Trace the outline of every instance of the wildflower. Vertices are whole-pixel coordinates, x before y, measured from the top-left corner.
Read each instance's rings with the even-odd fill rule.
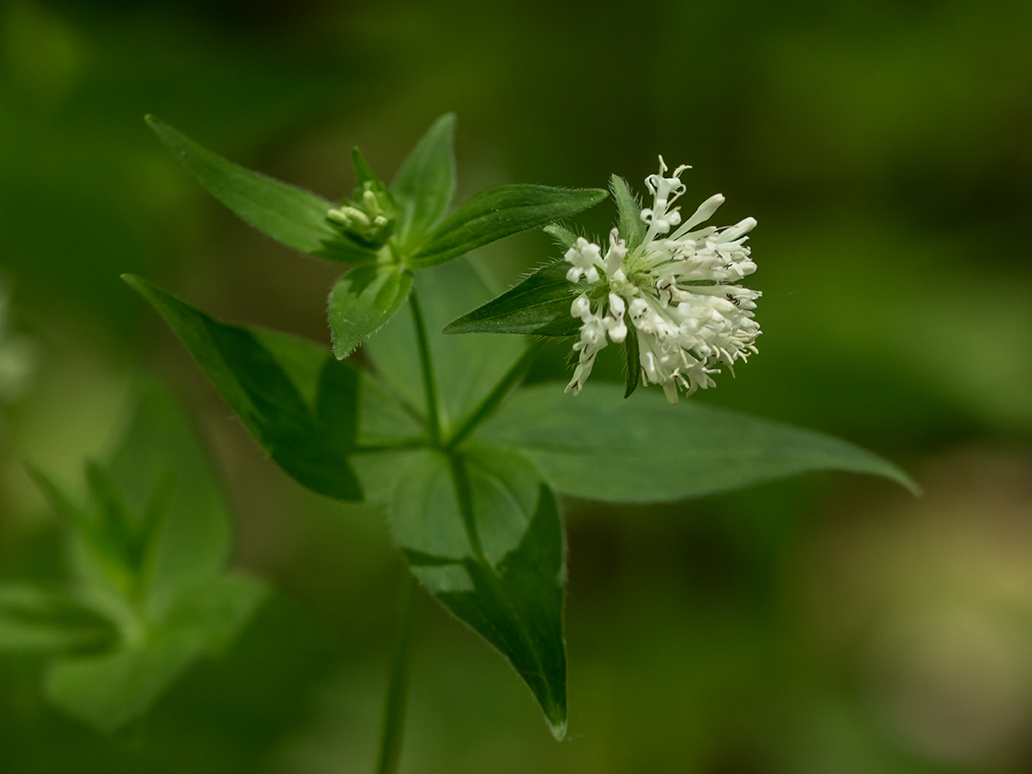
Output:
[[[729,228],[699,227],[713,215],[725,199],[720,193],[709,198],[684,223],[675,202],[686,190],[679,178],[687,166],[678,167],[669,178],[661,156],[659,172],[645,179],[654,201],[639,214],[647,228],[640,244],[629,250],[616,227],[610,232],[608,250],[603,258],[601,247],[580,237],[563,256],[572,265],[566,279],[575,284],[587,283],[571,307],[571,314],[582,321],[579,341],[573,346],[580,358],[566,392],[578,393],[590,374],[597,353],[610,342],[623,343],[630,330],[637,338],[642,382],[661,385],[670,404],[677,403],[680,387],[688,394],[716,385],[712,377],[724,363],[733,371],[733,364],[757,352],[754,342],[760,330],[752,315],[759,292],[735,284],[757,268],[744,241],[757,222],[750,217]]]

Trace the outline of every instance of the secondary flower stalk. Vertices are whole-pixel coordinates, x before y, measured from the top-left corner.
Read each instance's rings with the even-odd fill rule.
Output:
[[[659,173],[645,179],[653,200],[652,206],[639,214],[647,229],[641,243],[630,250],[616,227],[610,232],[608,250],[580,237],[563,256],[571,265],[566,278],[584,289],[571,305],[571,314],[582,321],[579,341],[573,346],[580,358],[566,392],[578,393],[590,374],[598,352],[610,342],[622,343],[629,334],[637,337],[643,383],[661,385],[670,404],[678,403],[679,387],[688,395],[716,385],[712,378],[724,363],[732,370],[735,362],[757,352],[754,342],[760,331],[753,314],[760,293],[736,283],[757,269],[744,242],[757,221],[750,217],[729,228],[699,227],[712,216],[725,199],[720,193],[709,198],[683,223],[676,202],[686,188],[679,178],[687,166],[679,167],[667,178],[667,167],[661,156]]]

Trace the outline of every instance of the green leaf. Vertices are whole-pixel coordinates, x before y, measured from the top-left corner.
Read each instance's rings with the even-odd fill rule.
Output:
[[[415,283],[425,320],[439,396],[439,415],[445,432],[455,428],[485,398],[523,352],[526,343],[518,337],[450,336],[440,333],[443,327],[460,314],[490,299],[493,294],[472,265],[465,259],[416,272]],[[398,313],[376,334],[368,339],[365,350],[378,373],[386,379],[395,394],[423,417],[426,411],[419,356],[411,314]]]
[[[92,503],[89,509],[78,508],[39,472],[33,474],[59,509],[74,515],[68,521],[74,599],[28,587],[0,586],[0,643],[63,652],[48,668],[45,683],[47,695],[58,707],[99,729],[109,732],[141,714],[195,658],[223,651],[242,628],[267,591],[264,582],[243,576],[224,575],[230,547],[230,517],[211,466],[177,407],[164,391],[148,383],[140,391],[139,405],[125,437],[108,465],[89,464],[87,472]],[[292,372],[301,380],[312,374],[310,366],[300,367],[308,354],[294,352]],[[323,350],[322,359],[337,364]]]
[[[202,147],[183,134],[149,114],[146,119],[151,128],[166,146],[198,179],[207,190],[246,222],[287,246],[303,252],[341,260],[352,260],[343,256],[355,253],[356,262],[361,262],[362,250],[356,243],[353,251],[347,244],[339,244],[338,234],[326,221],[327,212],[336,205],[313,194],[235,164]],[[324,252],[324,243],[333,243],[334,248]]]
[[[629,328],[624,344],[626,360],[625,364],[626,372],[626,386],[624,398],[629,398],[635,391],[640,384],[641,378],[641,372],[639,344],[636,329]]]
[[[72,651],[95,650],[112,644],[117,636],[112,623],[94,611],[81,605],[68,595],[44,590],[29,583],[0,583],[0,652],[35,652],[54,653]]]
[[[162,625],[148,632],[136,642],[127,643],[112,652],[94,656],[62,659],[53,664],[46,675],[45,688],[51,701],[72,715],[104,732],[112,731],[140,715],[201,655],[218,653],[226,648],[236,634],[247,622],[266,592],[265,584],[240,575],[212,580],[181,598]]]
[[[177,405],[161,388],[149,385],[141,390],[134,418],[119,448],[105,467],[106,477],[130,517],[141,591],[146,597],[144,613],[149,620],[161,620],[185,591],[222,574],[229,559],[232,547],[231,527],[232,519],[221,485],[205,450]]]
[[[617,175],[613,175],[610,183],[612,193],[618,209],[618,227],[621,238],[625,241],[628,252],[632,251],[640,245],[644,239],[646,232],[645,225],[640,216],[641,208],[639,204],[626,181]]]
[[[456,175],[455,170],[454,145],[455,115],[450,113],[438,118],[419,141],[402,164],[390,186],[400,209],[399,219],[395,231],[395,239],[404,249],[421,240],[438,222],[446,213],[454,192]]]
[[[556,738],[566,736],[566,674],[562,619],[565,572],[562,529],[554,496],[541,482],[532,464],[519,453],[478,446],[453,459],[431,450],[415,453],[401,476],[389,508],[389,520],[394,540],[402,550],[412,571],[430,593],[501,652],[515,668],[536,697]]]
[[[274,461],[301,484],[319,493],[342,500],[360,500],[363,494],[347,459],[354,449],[357,430],[358,373],[322,349],[322,364],[312,369],[312,346],[270,331],[259,332],[220,323],[137,277],[126,275],[123,279],[150,302],[182,340],[202,369],[206,372],[258,442],[267,450]],[[297,386],[301,376],[311,382],[316,369],[319,382],[302,391]],[[277,360],[276,352],[296,348],[296,357]],[[300,358],[310,365],[292,374],[287,371]],[[306,401],[304,395],[314,396],[314,402]],[[266,343],[276,341],[273,350]]]
[[[555,491],[574,496],[612,502],[661,502],[712,494],[811,471],[834,470],[879,475],[895,481],[915,492],[918,486],[894,464],[851,444],[827,435],[700,404],[689,400],[673,408],[656,392],[641,393],[633,400],[621,400],[621,387],[600,383],[590,386],[577,396],[564,395],[559,384],[546,384],[522,390],[474,434],[480,440],[518,449],[535,462]]]
[[[412,284],[412,273],[397,266],[370,266],[357,268],[343,275],[337,282],[330,296],[328,318],[333,338],[333,351],[338,359],[344,359],[368,336],[380,328],[399,308],[407,298]]]
[[[570,313],[571,304],[579,289],[565,277],[571,265],[561,260],[542,266],[513,288],[471,312],[449,323],[444,329],[444,333],[502,333],[565,337],[576,335],[582,323]]]
[[[605,191],[598,189],[563,189],[532,185],[503,185],[481,192],[442,222],[430,236],[428,242],[409,258],[409,265],[419,268],[431,266],[448,261],[496,240],[576,214],[597,204],[608,195]]]

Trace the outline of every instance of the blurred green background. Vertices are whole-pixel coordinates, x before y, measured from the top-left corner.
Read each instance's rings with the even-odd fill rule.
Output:
[[[225,475],[239,524],[238,564],[270,577],[279,590],[227,658],[198,665],[134,728],[107,739],[60,715],[43,703],[35,660],[0,659],[0,772],[72,772],[371,772],[403,568],[376,510],[337,505],[302,490],[266,461],[177,342],[117,275],[138,272],[224,320],[276,327],[328,343],[323,305],[339,267],[293,254],[234,220],[166,153],[141,121],[151,111],[227,157],[335,199],[354,186],[347,156],[355,143],[388,179],[411,144],[439,113],[458,112],[459,199],[503,181],[602,187],[614,171],[640,187],[661,152],[670,164],[692,163],[684,207],[723,191],[722,224],[754,215],[761,354],[697,399],[839,434],[903,464],[927,489],[919,501],[887,482],[825,474],[674,506],[629,509],[568,501],[570,741],[553,743],[528,691],[495,653],[426,599],[418,608],[410,718],[402,772],[791,773],[1027,772],[1032,769],[1032,263],[1022,232],[1032,208],[1032,5],[1025,0],[717,2],[575,3],[531,1],[493,8],[463,0],[356,3],[219,0],[0,2],[0,283],[0,425],[0,578],[58,578],[61,565],[57,527],[20,465],[28,459],[66,481],[77,481],[83,456],[102,454],[124,424],[134,373],[156,372],[180,393]],[[556,252],[543,234],[528,234],[485,249],[477,258],[504,284]],[[531,378],[564,378],[564,352],[556,349]],[[614,212],[604,203],[581,221],[597,234],[607,231]],[[618,362],[595,370],[618,380]]]

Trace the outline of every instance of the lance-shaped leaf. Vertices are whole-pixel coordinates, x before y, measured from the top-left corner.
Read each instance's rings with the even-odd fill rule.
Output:
[[[198,179],[207,190],[246,222],[290,248],[333,260],[343,261],[359,265],[374,262],[377,254],[339,234],[325,219],[334,204],[316,195],[240,166],[206,149],[172,127],[149,114],[146,119],[151,128],[165,145]]]
[[[454,146],[455,116],[450,113],[438,118],[419,141],[403,162],[390,186],[399,206],[400,212],[395,231],[396,240],[403,250],[422,239],[446,213],[455,189],[455,169]]]
[[[334,286],[329,301],[328,320],[333,339],[333,351],[338,359],[346,358],[365,338],[380,328],[399,308],[406,300],[412,284],[412,273],[396,265],[359,267],[343,275]]]
[[[685,400],[673,408],[655,391],[640,392],[634,400],[622,400],[620,386],[598,383],[574,397],[563,393],[560,384],[546,384],[522,390],[476,432],[476,439],[515,448],[534,461],[554,490],[569,495],[611,502],[663,502],[727,491],[766,481],[812,471],[832,470],[879,475],[895,481],[916,492],[918,486],[895,465],[854,445],[827,435]]]
[[[388,511],[393,537],[408,561],[409,567],[430,593],[501,652],[529,686],[543,710],[552,733],[561,740],[566,734],[566,676],[562,621],[562,611],[565,570],[562,530],[554,494],[541,482],[533,466],[521,454],[478,446],[453,459],[432,450],[416,453],[399,477]]]
[[[361,500],[362,491],[347,458],[355,448],[357,428],[358,373],[316,345],[307,345],[292,337],[266,330],[252,330],[220,323],[138,277],[126,275],[125,281],[146,298],[169,324],[238,415],[256,440],[267,450],[274,461],[301,484],[322,494],[342,500]]]
[[[581,321],[571,315],[571,304],[579,291],[565,276],[571,265],[564,261],[556,261],[538,269],[514,287],[494,299],[448,324],[443,331],[448,334],[469,333],[505,333],[563,337],[577,335]]]
[[[602,189],[564,189],[533,185],[504,185],[489,189],[477,195],[442,222],[415,254],[408,258],[409,265],[416,268],[426,267],[445,262],[499,239],[574,215],[597,204],[608,195]]]

